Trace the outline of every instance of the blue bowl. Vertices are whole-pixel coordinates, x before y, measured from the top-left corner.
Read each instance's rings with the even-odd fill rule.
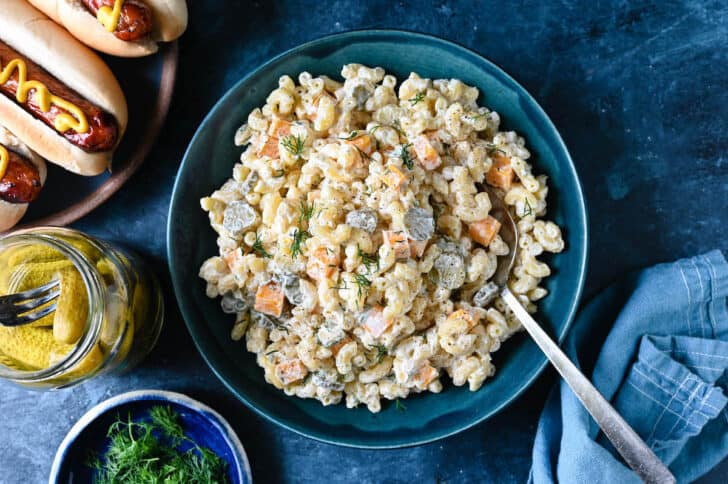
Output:
[[[227,463],[229,481],[234,484],[252,484],[252,477],[248,461],[243,446],[233,430],[223,417],[207,406],[182,394],[167,391],[149,390],[142,390],[125,393],[101,402],[85,414],[71,429],[59,447],[54,459],[49,480],[51,484],[86,482],[92,482],[93,472],[86,464],[90,454],[101,454],[107,449],[108,443],[107,432],[111,424],[120,417],[125,419],[129,414],[135,422],[147,417],[150,408],[159,405],[171,406],[179,415],[181,423],[187,435],[200,446],[209,448]]]
[[[550,176],[549,217],[564,228],[567,251],[548,260],[554,272],[545,284],[551,295],[541,301],[537,318],[552,335],[562,340],[572,322],[584,283],[587,255],[587,221],[583,195],[574,165],[556,129],[539,105],[519,84],[491,62],[461,46],[426,35],[390,30],[365,30],[332,35],[305,44],[276,57],[241,80],[215,106],[202,123],[189,146],[177,176],[171,202],[167,234],[169,265],[177,299],[192,338],[211,369],[242,402],[264,417],[298,433],[329,443],[368,448],[389,448],[425,443],[454,434],[487,419],[521,395],[546,366],[546,359],[531,340],[520,333],[493,355],[498,372],[477,393],[447,385],[442,393],[412,396],[405,401],[406,412],[389,403],[379,414],[371,414],[364,408],[348,409],[343,405],[324,407],[317,401],[289,397],[264,381],[263,372],[243,344],[229,340],[232,318],[221,311],[219,301],[206,298],[204,281],[198,278],[199,267],[206,258],[217,254],[216,236],[198,202],[230,178],[233,166],[239,159],[241,149],[233,145],[234,133],[254,108],[262,105],[282,74],[294,76],[303,71],[339,78],[342,65],[352,62],[381,67],[403,80],[412,70],[428,78],[458,78],[481,89],[480,104],[500,112],[504,126],[525,136],[537,172]]]

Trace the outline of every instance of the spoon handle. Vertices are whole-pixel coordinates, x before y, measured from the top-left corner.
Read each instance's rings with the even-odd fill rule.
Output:
[[[676,483],[675,478],[669,470],[639,436],[570,360],[534,319],[527,312],[506,286],[501,292],[501,296],[534,340],[564,379],[626,462],[644,482],[657,484]]]

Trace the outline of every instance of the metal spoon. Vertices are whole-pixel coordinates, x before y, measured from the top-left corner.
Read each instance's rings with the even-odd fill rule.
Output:
[[[582,403],[625,461],[644,482],[659,484],[675,483],[676,479],[668,469],[630,426],[571,361],[522,306],[507,285],[509,275],[514,264],[518,245],[518,229],[511,214],[499,194],[489,187],[485,187],[493,206],[491,215],[502,223],[500,235],[510,248],[509,254],[500,258],[494,281],[501,289],[500,296],[509,307]]]

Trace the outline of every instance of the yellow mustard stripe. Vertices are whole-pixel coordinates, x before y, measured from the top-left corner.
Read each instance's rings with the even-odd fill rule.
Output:
[[[54,121],[54,126],[56,130],[62,133],[72,129],[78,133],[87,133],[89,129],[88,121],[82,110],[77,106],[51,93],[45,85],[39,81],[27,79],[27,64],[21,59],[13,59],[3,68],[0,62],[0,84],[5,84],[10,79],[14,72],[18,71],[18,89],[16,95],[17,102],[26,103],[31,89],[35,91],[35,95],[42,111],[46,113],[50,111],[52,104],[68,112],[57,115]]]
[[[104,6],[100,7],[97,13],[97,18],[102,25],[110,32],[114,32],[117,28],[121,13],[122,6],[124,0],[116,0],[113,9],[108,6]]]
[[[9,160],[9,153],[6,147],[0,144],[0,181],[4,177],[8,166]]]

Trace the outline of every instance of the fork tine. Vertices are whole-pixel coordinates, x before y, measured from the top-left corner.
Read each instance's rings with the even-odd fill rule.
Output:
[[[52,300],[56,299],[60,294],[60,288],[53,291],[42,297],[33,299],[28,299],[27,302],[15,304],[13,306],[18,314],[33,310],[47,303]]]
[[[0,297],[0,301],[10,304],[18,303],[24,301],[34,298],[43,294],[48,291],[53,289],[60,284],[60,280],[53,280],[45,285],[22,292]]]
[[[10,327],[19,326],[33,322],[38,320],[56,310],[56,304],[53,304],[33,313],[28,313],[22,316],[10,319],[10,320],[2,322],[2,325]]]

